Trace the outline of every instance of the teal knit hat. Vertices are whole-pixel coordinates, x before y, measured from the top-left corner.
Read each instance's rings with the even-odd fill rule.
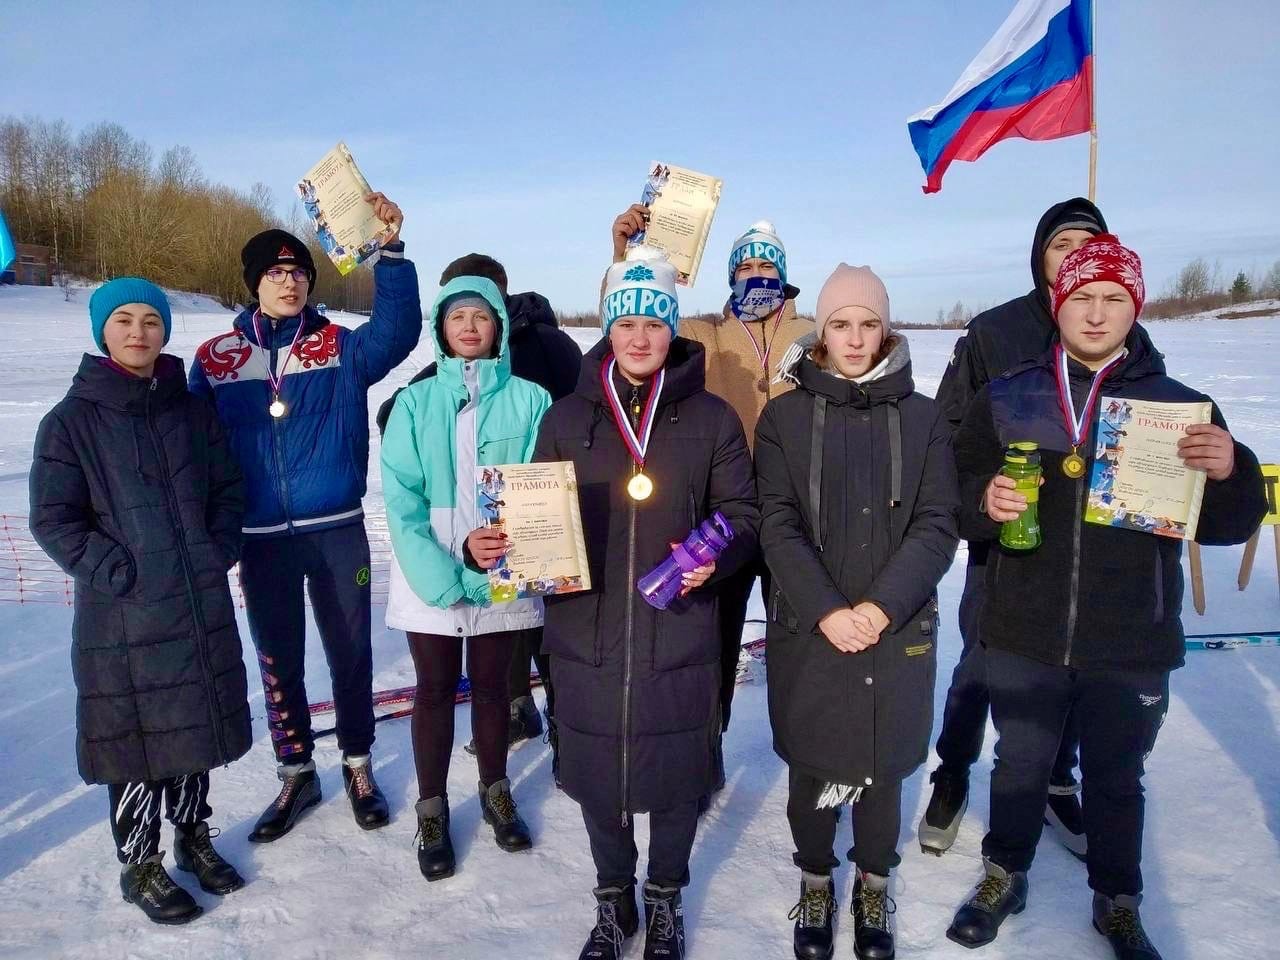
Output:
[[[120,277],[107,282],[94,291],[89,302],[89,308],[93,338],[98,347],[106,352],[103,336],[107,319],[117,308],[130,303],[141,303],[154,307],[161,317],[164,325],[164,343],[168,343],[171,335],[172,325],[170,306],[163,290],[149,281],[139,277]]]

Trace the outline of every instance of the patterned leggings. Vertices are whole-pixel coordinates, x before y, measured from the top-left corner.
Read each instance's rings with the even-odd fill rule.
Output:
[[[111,809],[111,824],[119,861],[123,864],[138,864],[159,853],[161,802],[163,798],[169,821],[175,825],[192,826],[208,819],[212,813],[207,800],[210,786],[209,773],[205,771],[162,780],[107,785]]]

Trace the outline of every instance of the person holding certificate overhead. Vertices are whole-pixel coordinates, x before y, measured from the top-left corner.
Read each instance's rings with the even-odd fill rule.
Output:
[[[419,787],[417,840],[420,871],[431,882],[455,873],[447,782],[454,731],[455,698],[465,642],[467,675],[472,686],[471,711],[479,771],[479,798],[483,820],[492,826],[497,845],[509,853],[530,848],[533,842],[514,801],[506,771],[508,728],[507,673],[518,633],[542,625],[542,603],[537,597],[492,603],[489,571],[509,549],[506,533],[485,523],[480,509],[479,467],[529,462],[538,425],[551,400],[543,387],[511,375],[509,348],[510,323],[500,289],[486,277],[460,276],[445,284],[432,307],[430,324],[437,360],[437,375],[411,384],[398,394],[386,428],[381,455],[383,490],[394,555],[386,620],[389,627],[406,630],[417,677],[412,733]]]
[[[547,598],[544,643],[556,680],[562,787],[581,807],[596,870],[596,922],[580,955],[588,960],[621,957],[625,940],[637,931],[635,817],[650,814],[648,876],[643,888],[647,957],[684,957],[682,899],[698,817],[698,802],[712,790],[720,716],[720,649],[716,584],[756,553],[759,518],[750,458],[741,422],[728,403],[706,391],[703,346],[679,336],[675,269],[642,245],[606,273],[601,310],[605,338],[585,355],[576,392],[552,405],[542,423],[534,460],[574,462],[579,485],[582,520],[594,591]],[[661,610],[636,584],[672,554],[672,546],[708,520],[721,522],[729,543],[714,561],[687,569],[679,595]]]
[[[1093,892],[1093,926],[1108,939],[1118,960],[1159,960],[1140,920],[1144,760],[1152,749],[1168,704],[1170,672],[1183,664],[1181,539],[1088,522],[1085,508],[1094,467],[1099,403],[1156,402],[1169,409],[1211,400],[1173,379],[1136,324],[1145,296],[1140,257],[1109,234],[1098,235],[1064,258],[1054,283],[1052,303],[1059,339],[1044,356],[1002,375],[978,392],[953,440],[961,490],[961,536],[993,545],[979,627],[998,742],[992,780],[989,830],[982,844],[986,873],[946,934],[968,948],[993,941],[1004,919],[1026,907],[1029,870],[1041,831],[1050,776],[1064,722],[1073,707],[1079,719],[1088,880]],[[1196,538],[1202,544],[1232,544],[1247,541],[1267,510],[1262,478],[1254,453],[1233,439],[1215,405],[1209,423],[1192,424],[1173,447],[1174,468],[1205,472]],[[1037,508],[1040,546],[1001,539],[1001,524],[1017,522],[1033,500]],[[1019,464],[1013,473],[1025,474],[1030,452],[1036,453],[1044,484],[1021,494],[1001,465]]]

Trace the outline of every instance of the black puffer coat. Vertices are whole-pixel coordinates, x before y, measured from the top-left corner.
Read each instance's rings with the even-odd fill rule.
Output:
[[[934,401],[914,392],[907,342],[899,337],[883,376],[862,385],[826,373],[805,355],[794,369],[799,389],[769,401],[758,424],[754,449],[762,513],[761,543],[774,579],[766,629],[769,704],[775,751],[791,766],[819,780],[859,787],[903,779],[926,759],[931,729],[938,612],[934,589],[952,562],[957,543],[958,492],[948,428]],[[827,613],[865,601],[875,602],[891,620],[877,645],[855,655],[838,651],[816,627]]]
[[[759,518],[750,458],[741,422],[726,402],[704,390],[704,352],[700,345],[678,337],[673,340],[645,467],[656,488],[648,500],[636,505],[624,491],[632,465],[604,396],[599,370],[609,351],[605,340],[585,355],[577,392],[552,405],[542,421],[534,459],[575,463],[593,591],[547,599],[543,650],[553,657],[563,788],[598,819],[665,808],[709,794],[713,781],[713,748],[719,733],[720,641],[715,583],[741,566],[757,550]],[[669,554],[669,546],[718,509],[731,523],[737,536],[720,558],[714,580],[660,612],[646,604],[634,584]]]
[[[153,380],[130,376],[100,357],[86,355],[66,397],[41,421],[30,478],[31,528],[36,541],[75,581],[73,670],[78,692],[78,766],[85,783],[116,783],[167,778],[225,765],[246,753],[252,742],[245,669],[226,572],[238,559],[244,498],[241,476],[212,406],[188,392],[181,359],[162,354]]]

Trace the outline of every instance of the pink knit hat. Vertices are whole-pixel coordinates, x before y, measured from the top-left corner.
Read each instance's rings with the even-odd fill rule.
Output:
[[[881,321],[887,334],[890,327],[890,306],[887,291],[882,281],[868,266],[852,266],[841,262],[822,287],[817,298],[816,316],[818,337],[822,338],[825,326],[834,312],[846,306],[860,306],[872,311]]]

